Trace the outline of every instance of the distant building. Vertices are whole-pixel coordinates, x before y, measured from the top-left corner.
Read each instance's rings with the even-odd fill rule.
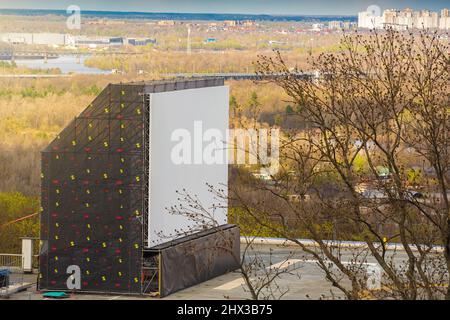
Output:
[[[360,12],[358,15],[358,27],[365,29],[378,29],[390,27],[396,30],[419,29],[437,29],[446,30],[450,29],[449,10],[447,9],[443,9],[440,14],[437,12],[432,12],[428,10],[414,11],[409,8],[402,10],[391,9],[385,10],[381,16],[374,15],[373,12]]]
[[[348,30],[354,28],[355,25],[356,24],[349,21],[345,21],[342,23],[342,27],[344,30]]]
[[[247,21],[243,21],[242,24],[243,26],[247,27],[251,27],[256,25],[256,22],[251,20],[245,20]]]
[[[415,25],[418,15],[412,9],[408,8],[399,12],[397,18],[396,16],[396,20],[391,23],[394,28],[406,30],[404,29],[412,29],[416,27],[416,25]],[[398,27],[395,26],[397,23]]]
[[[176,22],[173,20],[162,20],[157,22],[158,26],[175,26]]]
[[[87,24],[94,25],[124,25],[125,23],[126,22],[122,20],[110,19],[103,18],[99,19],[93,19],[87,20]]]
[[[113,38],[105,37],[95,37],[81,36],[77,36],[79,37],[75,37],[75,45],[79,47],[87,47],[92,49],[102,47],[116,47],[125,45],[127,43],[127,39],[126,39],[122,37],[111,37]]]
[[[268,42],[270,46],[285,45],[286,43],[281,41],[272,40],[268,41]]]
[[[143,39],[129,38],[128,40],[128,44],[134,46],[145,46],[151,44],[156,44],[157,42],[157,40],[155,39],[147,39],[149,38]]]
[[[446,30],[450,30],[450,16],[449,11],[448,9],[444,9],[441,11],[441,15],[439,23],[439,29]]]
[[[66,34],[48,33],[5,33],[0,35],[0,41],[13,44],[41,45],[45,45],[52,46],[52,45],[65,46],[74,45],[74,38],[70,35]]]
[[[110,38],[109,41],[110,46],[120,46],[124,45],[124,38],[120,37],[116,37],[114,38]]]
[[[232,27],[234,27],[239,25],[239,22],[235,20],[225,20],[224,22],[225,26]]]
[[[125,44],[125,39],[121,37],[98,37],[78,36],[74,36],[66,34],[48,33],[5,33],[0,35],[0,41],[3,42],[15,44],[37,45],[58,46],[71,46],[88,47],[92,48],[110,46],[121,46]]]
[[[217,39],[215,38],[208,38],[204,40],[205,45],[206,44],[215,43],[217,42]]]
[[[80,35],[82,36],[74,36],[67,34],[45,33],[4,33],[0,35],[0,42],[3,42],[13,44],[38,45],[56,46],[79,47],[93,48],[113,47],[117,47],[125,45],[142,46],[150,44],[155,44],[157,43],[156,39],[142,38],[142,39],[118,37],[96,37]]]
[[[383,23],[386,24],[395,24],[397,21],[397,10],[389,9],[390,10],[385,10],[383,13]]]
[[[337,29],[342,29],[343,24],[342,23],[341,21],[330,21],[328,24],[328,28],[332,30]]]
[[[75,45],[79,47],[87,47],[93,49],[99,47],[105,47],[110,45],[110,39],[105,37],[95,37],[79,36],[75,38]]]
[[[316,23],[312,25],[311,31],[315,31],[318,32],[322,30],[323,28],[324,30],[325,25],[321,23]]]
[[[380,16],[376,16],[371,12],[367,11],[365,12],[360,12],[358,15],[358,28],[367,29],[378,29],[383,27],[383,18]]]
[[[416,23],[417,28],[425,28],[423,29],[438,28],[439,26],[439,17],[438,13],[434,12],[431,12],[427,10],[423,10],[419,16]]]
[[[354,25],[352,22],[348,21],[330,21],[328,24],[328,29],[333,30],[347,30],[352,29]]]
[[[223,20],[223,25],[227,27],[236,27],[240,26],[245,27],[251,27],[256,26],[256,22],[252,20],[243,20],[245,21],[237,20],[225,20],[224,22]]]

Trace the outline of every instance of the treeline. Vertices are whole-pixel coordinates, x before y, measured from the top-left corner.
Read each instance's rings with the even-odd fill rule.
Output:
[[[89,104],[108,82],[108,79],[97,79],[93,77],[83,76],[69,79],[4,79],[0,80],[0,192],[20,192],[28,196],[38,196],[40,187],[40,153],[45,147],[65,126]]]
[[[18,192],[10,193],[6,193],[0,192],[0,253],[6,253],[17,254],[21,252],[21,237],[30,237],[37,238],[39,235],[39,216],[34,216],[34,217],[13,223],[12,222],[26,216],[39,212],[39,199],[36,197],[28,197]]]
[[[14,61],[0,61],[0,74],[60,74],[61,72],[58,68],[42,69],[31,69],[23,67],[18,66]]]
[[[193,52],[190,56],[184,51],[161,51],[151,51],[138,55],[133,56],[113,55],[99,55],[88,58],[85,62],[85,66],[108,70],[116,69],[128,73],[136,74],[140,69],[147,73],[159,74],[172,73],[255,73],[254,62],[258,59],[258,55],[263,53],[270,54],[271,50],[259,51],[209,51]],[[286,58],[292,67],[304,68],[310,51],[304,49],[300,49],[295,52],[286,52]]]

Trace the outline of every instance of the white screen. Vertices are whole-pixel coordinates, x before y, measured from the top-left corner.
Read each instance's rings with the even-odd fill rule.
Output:
[[[171,215],[166,208],[181,204],[178,200],[179,196],[176,192],[185,189],[190,195],[197,195],[204,207],[209,208],[219,203],[209,191],[206,183],[222,189],[226,191],[228,182],[228,167],[224,147],[220,146],[225,156],[220,164],[206,164],[204,160],[196,155],[195,150],[204,150],[210,143],[199,140],[208,129],[218,129],[223,135],[222,143],[226,143],[227,137],[229,110],[229,87],[221,86],[151,94],[150,101],[150,152],[149,237],[148,242],[150,247],[175,239],[176,230],[186,230],[194,223],[183,216]],[[192,164],[176,164],[172,155],[174,148],[180,145],[181,140],[172,141],[174,132],[179,133],[186,132],[190,132],[191,150],[191,157],[185,156],[191,159]],[[227,214],[226,209],[215,210],[215,220],[221,224],[227,224]],[[199,121],[201,121],[202,128],[199,132]],[[196,161],[201,163],[195,165]],[[193,129],[197,126],[197,131]],[[183,139],[185,144],[187,139]]]

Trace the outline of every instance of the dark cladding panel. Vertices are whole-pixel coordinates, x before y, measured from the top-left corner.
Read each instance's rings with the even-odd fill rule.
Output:
[[[161,256],[161,273],[160,296],[164,297],[178,291],[206,281],[213,278],[235,270],[239,267],[240,259],[240,244],[239,227],[228,225],[176,241],[168,244],[168,246],[161,245],[158,250]]]
[[[48,287],[48,250],[49,228],[49,210],[48,206],[49,190],[50,180],[48,179],[49,175],[50,165],[50,161],[51,153],[42,153],[41,162],[41,204],[40,227],[40,244],[39,267],[40,271],[39,276],[39,283],[43,286]]]
[[[99,116],[104,116],[104,110],[105,106],[107,106],[110,100],[110,91],[111,85],[108,85],[94,100],[80,115],[81,118],[96,118]]]
[[[110,85],[86,110],[67,127],[42,155],[42,190],[41,245],[39,289],[68,291],[67,281],[70,275],[66,273],[69,266],[79,267],[81,274],[81,287],[78,291],[89,292],[111,292],[137,294],[141,293],[142,245],[142,225],[144,186],[143,138],[143,112],[127,118],[120,116],[122,101],[136,108],[138,104],[143,109],[142,102],[136,101],[138,87],[124,95],[132,94],[132,98],[123,97],[117,86]],[[114,97],[122,97],[119,101],[114,101]]]
[[[143,100],[143,92],[144,84],[139,84],[117,84],[109,85],[112,87],[111,94],[111,101],[129,103],[133,103],[139,100],[142,102]]]
[[[195,89],[209,87],[219,86],[223,86],[224,82],[223,78],[199,79],[192,78],[192,79],[183,80],[175,81],[154,81],[150,83],[145,83],[145,91],[147,94],[154,93],[168,92],[172,91],[183,90]]]
[[[136,177],[140,177],[137,169],[141,159],[131,156],[108,154],[96,155],[68,154],[60,156],[58,160],[51,161],[49,177],[50,185],[45,191],[46,202],[43,229],[43,235],[47,233],[45,254],[41,259],[45,268],[41,268],[42,278],[41,289],[67,290],[66,282],[68,277],[65,270],[72,265],[79,266],[82,273],[82,291],[140,293],[140,274],[142,235],[141,213],[142,207],[142,189]],[[55,175],[52,175],[52,164],[55,169]],[[124,164],[120,159],[125,159]]]

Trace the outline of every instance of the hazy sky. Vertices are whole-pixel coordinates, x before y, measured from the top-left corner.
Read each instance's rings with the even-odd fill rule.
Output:
[[[82,10],[126,11],[155,12],[184,12],[207,13],[253,13],[303,15],[354,15],[358,12],[364,10],[370,5],[378,5],[381,9],[396,8],[401,9],[407,7],[415,9],[428,9],[437,11],[445,7],[450,7],[450,0],[335,0],[139,0],[125,1],[103,0],[20,0],[0,0],[0,9],[10,8],[27,9],[65,9],[72,4],[80,6]]]

